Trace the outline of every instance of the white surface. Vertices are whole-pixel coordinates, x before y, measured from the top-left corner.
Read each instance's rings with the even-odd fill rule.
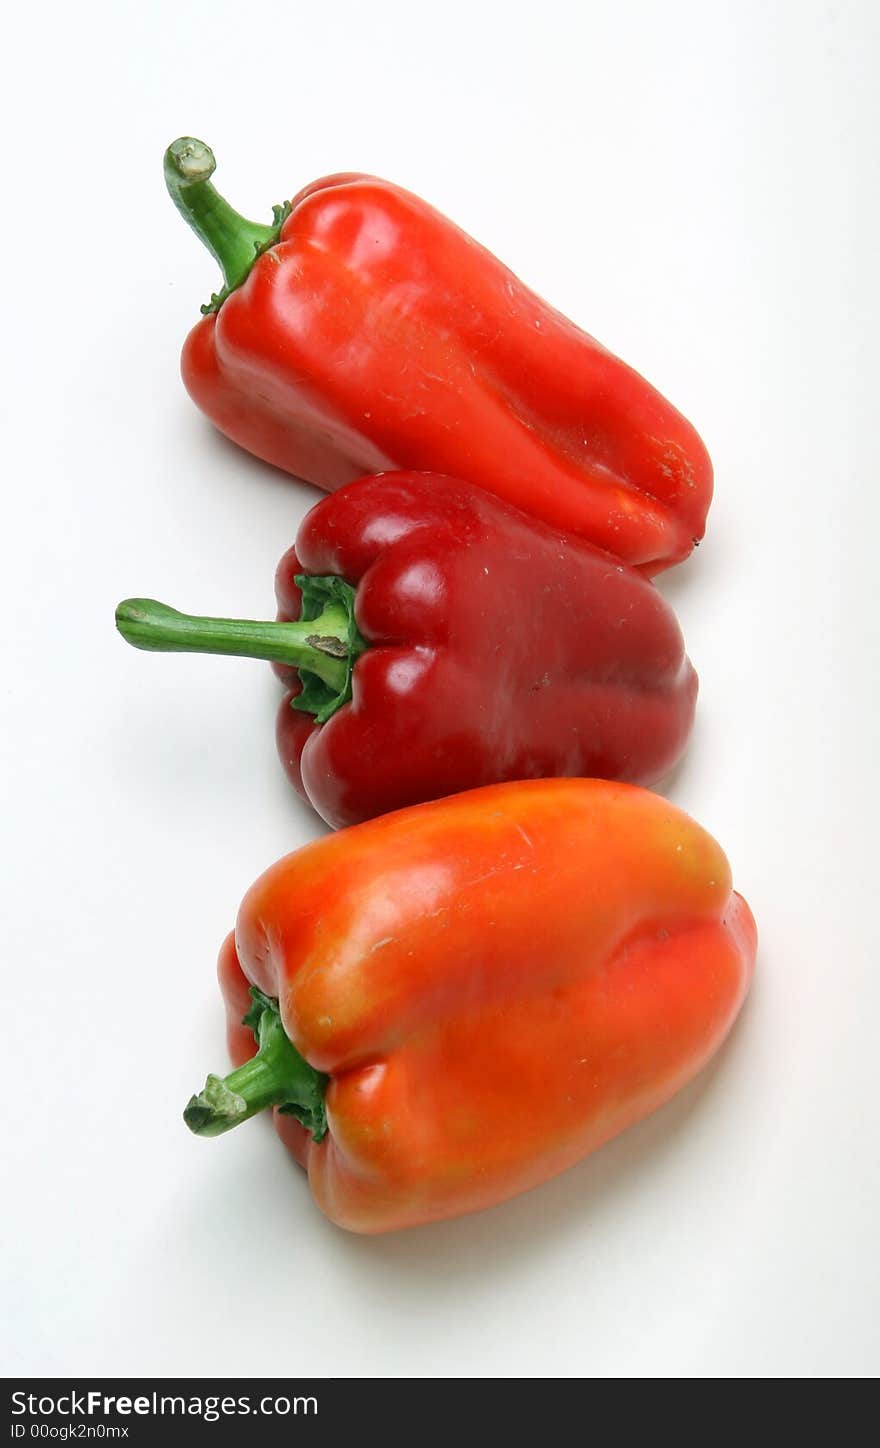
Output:
[[[853,1375],[877,1372],[878,1075],[877,772],[877,7],[871,3],[561,3],[331,4],[91,4],[83,17],[56,3],[15,13],[12,66],[4,84],[3,449],[3,860],[6,1372],[56,1374],[611,1375]],[[251,215],[331,169],[374,170],[419,191],[495,250],[526,280],[641,370],[698,424],[716,461],[717,493],[704,548],[662,586],[677,607],[703,684],[694,743],[669,792],[723,842],[762,931],[757,984],[738,1031],[716,1066],[670,1108],[542,1190],[482,1216],[380,1240],[350,1238],[323,1221],[267,1125],[206,1144],[187,1135],[179,1111],[205,1072],[226,1060],[213,959],[244,890],[266,864],[320,828],[286,788],[273,749],[274,679],[258,663],[135,654],[113,632],[115,601],[140,592],[195,610],[258,615],[271,608],[272,569],[314,496],[221,441],[190,405],[177,378],[178,347],[219,277],[163,194],[162,148],[181,131],[205,137],[219,155],[218,185]]]

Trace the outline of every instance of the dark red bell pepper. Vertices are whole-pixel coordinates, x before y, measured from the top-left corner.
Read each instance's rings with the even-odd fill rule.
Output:
[[[430,474],[398,472],[361,479],[319,502],[307,515],[276,576],[280,623],[193,618],[150,600],[129,599],[117,610],[117,624],[128,642],[145,649],[224,653],[271,659],[290,689],[279,711],[277,737],[281,758],[293,784],[335,827],[488,783],[538,777],[590,775],[648,784],[668,771],[682,752],[693,721],[697,683],[673,612],[647,578],[604,552],[549,528],[471,484]]]
[[[353,173],[318,180],[276,211],[273,225],[249,223],[226,203],[210,182],[216,161],[205,143],[185,136],[172,144],[165,156],[166,181],[175,204],[220,263],[226,283],[185,342],[182,375],[192,398],[223,432],[256,455],[328,490],[381,468],[429,469],[473,481],[568,534],[577,534],[653,574],[683,559],[703,535],[712,492],[712,467],[705,448],[692,426],[643,378],[529,290],[497,259],[419,198],[388,182]]]

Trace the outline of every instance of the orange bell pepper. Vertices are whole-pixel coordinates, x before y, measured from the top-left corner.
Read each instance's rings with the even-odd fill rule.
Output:
[[[755,923],[744,899],[732,891],[729,864],[711,836],[667,801],[638,787],[598,780],[542,780],[492,786],[378,818],[321,839],[279,861],[250,888],[219,961],[235,1070],[191,1100],[184,1117],[196,1133],[215,1135],[272,1105],[280,1137],[307,1171],[317,1203],[334,1222],[355,1232],[378,1233],[483,1209],[553,1177],[668,1100],[704,1066],[726,1037],[749,988],[756,948]]]

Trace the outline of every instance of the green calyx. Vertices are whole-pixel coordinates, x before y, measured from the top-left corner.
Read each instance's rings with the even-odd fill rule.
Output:
[[[220,264],[226,285],[200,308],[203,314],[217,312],[231,293],[244,282],[258,257],[276,245],[292,208],[290,201],[274,207],[272,225],[264,225],[247,220],[229,205],[209,180],[217,166],[213,153],[204,142],[192,137],[180,137],[169,146],[164,156],[164,174],[169,195],[186,222]]]
[[[335,575],[316,577],[299,575],[294,579],[302,597],[300,624],[315,622],[316,628],[308,640],[317,649],[321,649],[342,664],[343,676],[339,682],[327,680],[326,671],[317,672],[306,664],[299,665],[298,670],[302,684],[302,691],[292,702],[294,708],[314,715],[317,723],[324,724],[352,695],[352,673],[355,661],[367,646],[357,627],[354,615],[356,591],[342,579]],[[331,631],[327,632],[327,620],[332,620]]]
[[[281,1113],[294,1116],[318,1143],[327,1133],[325,1097],[330,1078],[309,1065],[292,1044],[283,1027],[277,1002],[252,985],[249,992],[253,1003],[241,1022],[252,1029],[258,1048],[257,1054],[223,1079],[209,1074],[203,1091],[191,1098],[184,1112],[184,1121],[194,1134],[208,1136],[220,1135],[268,1108],[277,1107]]]
[[[297,622],[267,622],[186,615],[155,600],[140,598],[127,599],[116,609],[116,627],[130,645],[148,651],[205,653],[260,658],[298,669],[303,689],[294,701],[294,707],[313,714],[317,722],[323,724],[352,696],[352,674],[355,662],[368,646],[355,624],[355,589],[338,576],[315,577],[300,575],[294,579],[302,594],[301,616]]]

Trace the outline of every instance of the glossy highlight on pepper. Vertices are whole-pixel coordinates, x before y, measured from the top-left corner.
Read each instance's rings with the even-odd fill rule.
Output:
[[[722,1044],[748,992],[756,950],[756,927],[746,902],[732,890],[728,862],[711,836],[667,801],[636,787],[595,780],[558,780],[499,785],[393,814],[314,842],[270,867],[247,894],[218,963],[234,1071],[224,1080],[214,1076],[186,1108],[187,1123],[199,1134],[216,1135],[272,1105],[280,1138],[307,1171],[314,1198],[331,1221],[356,1232],[378,1233],[480,1210],[547,1181],[665,1102],[701,1069]]]
[[[318,503],[302,523],[295,546],[283,557],[275,579],[280,622],[195,618],[146,599],[128,599],[117,609],[117,626],[129,642],[140,648],[245,654],[272,660],[289,690],[278,711],[276,744],[294,787],[334,826],[355,823],[387,811],[502,780],[581,775],[653,783],[669,771],[685,748],[693,720],[698,685],[673,612],[645,576],[581,540],[562,535],[469,483],[417,473],[392,473],[358,480]]]
[[[641,376],[533,293],[490,253],[422,200],[390,182],[352,172],[319,179],[274,211],[271,225],[249,222],[230,207],[213,186],[214,156],[203,142],[183,136],[165,152],[165,178],[176,207],[221,265],[225,281],[184,343],[182,377],[194,401],[220,430],[253,454],[329,491],[363,474],[389,469],[427,470],[472,481],[565,532],[584,538],[653,574],[684,559],[703,535],[712,492],[712,468],[706,449],[691,424]]]

